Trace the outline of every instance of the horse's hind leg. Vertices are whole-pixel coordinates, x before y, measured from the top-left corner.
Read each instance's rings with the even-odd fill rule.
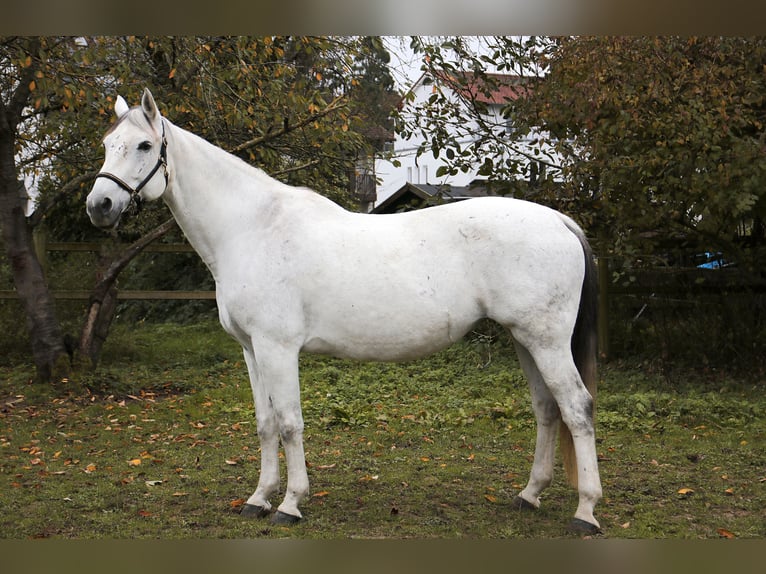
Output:
[[[560,420],[559,408],[547,387],[533,359],[525,347],[516,342],[515,345],[520,363],[527,377],[531,394],[532,404],[537,423],[537,435],[533,463],[528,484],[519,494],[514,503],[520,508],[539,508],[540,504],[539,495],[552,482],[554,466],[556,438]]]
[[[579,501],[573,524],[577,529],[594,532],[599,530],[599,524],[593,514],[594,507],[601,498],[602,492],[597,461],[593,412],[593,399],[583,384],[573,360],[568,341],[563,341],[558,345],[549,344],[535,347],[526,345],[550,393],[557,403],[562,420],[570,430],[574,445],[577,469]]]

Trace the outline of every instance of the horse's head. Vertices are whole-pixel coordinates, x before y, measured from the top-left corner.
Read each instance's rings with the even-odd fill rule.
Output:
[[[104,137],[105,161],[86,200],[87,212],[93,224],[102,228],[116,228],[122,214],[133,204],[139,206],[142,200],[151,201],[161,196],[167,185],[166,145],[163,119],[150,92],[145,89],[140,106],[130,109],[124,99],[119,95],[115,103],[115,109],[118,119]]]

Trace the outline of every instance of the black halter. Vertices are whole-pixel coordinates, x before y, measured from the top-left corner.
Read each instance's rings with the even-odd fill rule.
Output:
[[[108,172],[99,172],[94,178],[103,177],[112,180],[129,193],[130,193],[130,200],[126,209],[128,209],[132,203],[136,206],[137,211],[140,211],[142,200],[139,194],[142,189],[152,178],[161,167],[163,168],[166,187],[168,183],[167,162],[167,142],[165,134],[165,127],[163,121],[162,126],[162,141],[159,156],[157,162],[153,168],[143,180],[134,188],[117,176]]]

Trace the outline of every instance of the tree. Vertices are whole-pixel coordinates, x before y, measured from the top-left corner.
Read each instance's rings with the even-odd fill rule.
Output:
[[[367,146],[364,136],[354,129],[365,110],[349,110],[347,85],[341,79],[353,80],[353,60],[368,48],[358,38],[290,37],[114,37],[64,38],[0,38],[0,224],[18,295],[24,303],[39,379],[49,380],[65,370],[66,348],[49,291],[32,246],[32,228],[42,225],[62,240],[96,238],[99,232],[88,223],[82,204],[102,157],[99,140],[110,122],[114,97],[118,93],[135,102],[144,87],[150,87],[168,118],[291,184],[307,185],[344,203],[348,169]],[[156,233],[168,215],[162,204],[152,204],[137,218],[128,218],[117,235],[120,242],[132,244],[105,261],[87,317],[98,316],[110,307],[103,298],[112,291],[117,275],[114,271],[123,269],[143,236]],[[35,173],[40,194],[34,214],[26,218],[19,194],[19,180]],[[99,325],[86,323],[81,338],[83,349],[93,333],[108,327],[108,312]]]
[[[358,118],[362,123],[356,129],[363,134],[371,147],[376,151],[381,151],[386,141],[393,139],[394,122],[393,113],[401,97],[394,89],[394,81],[389,67],[390,55],[384,46],[380,37],[369,36],[362,38],[363,51],[355,57],[353,67],[354,76],[349,91],[352,108],[358,111]]]
[[[76,97],[67,80],[76,76],[79,59],[73,56],[73,44],[71,40],[35,38],[5,38],[0,41],[0,177],[0,227],[15,286],[25,311],[38,378],[46,380],[60,376],[67,372],[67,349],[55,313],[54,302],[47,288],[45,277],[33,249],[32,228],[26,216],[26,197],[23,175],[44,164],[57,150],[61,150],[64,139],[51,126],[50,118],[62,109],[71,107]],[[52,75],[62,78],[62,82],[51,82]]]
[[[532,134],[538,138],[540,156],[551,168],[532,197],[574,213],[593,235],[608,237],[610,251],[626,256],[635,265],[639,256],[666,249],[668,240],[683,239],[691,248],[723,251],[740,263],[742,269],[755,272],[763,268],[766,207],[766,75],[766,40],[760,38],[590,37],[513,39],[496,37],[484,40],[483,51],[461,37],[428,44],[414,43],[426,55],[425,68],[464,87],[470,81],[487,90],[493,87],[492,71],[514,72],[526,78],[523,97],[508,102],[503,113],[517,139]],[[462,146],[445,128],[446,124],[465,125],[484,111],[474,100],[460,107],[449,107],[437,94],[432,109],[421,113],[432,135],[430,152],[443,154],[454,170],[466,162],[482,166],[482,173],[492,180],[510,182],[515,178],[529,179],[528,162],[506,162],[507,150],[514,147],[514,140],[487,123],[470,146]]]
[[[617,250],[643,254],[663,245],[659,239],[681,238],[700,249],[719,250],[736,259],[744,271],[755,271],[763,267],[763,220],[766,215],[766,133],[763,128],[766,121],[766,80],[763,71],[766,60],[766,43],[763,39],[725,38],[586,38],[562,39],[547,58],[551,70],[529,103],[539,122],[559,138],[559,148],[568,160],[564,170],[573,192],[591,195],[594,220],[617,240]]]

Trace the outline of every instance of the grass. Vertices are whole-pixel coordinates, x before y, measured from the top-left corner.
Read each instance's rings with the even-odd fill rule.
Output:
[[[314,539],[383,538],[571,538],[566,526],[577,504],[576,493],[565,484],[560,469],[538,512],[518,512],[511,507],[511,500],[526,481],[533,454],[535,425],[524,380],[506,340],[475,336],[427,360],[402,364],[358,363],[313,356],[301,357],[306,459],[313,492],[301,506],[306,520],[290,529],[240,517],[238,509],[255,488],[259,463],[258,443],[248,379],[239,349],[214,322],[186,326],[162,325],[118,326],[106,345],[103,365],[97,372],[53,386],[32,385],[29,365],[0,366],[0,538],[289,538]],[[763,538],[766,534],[766,443],[764,382],[693,376],[670,381],[620,364],[603,368],[598,404],[597,446],[605,497],[596,510],[606,538]]]

